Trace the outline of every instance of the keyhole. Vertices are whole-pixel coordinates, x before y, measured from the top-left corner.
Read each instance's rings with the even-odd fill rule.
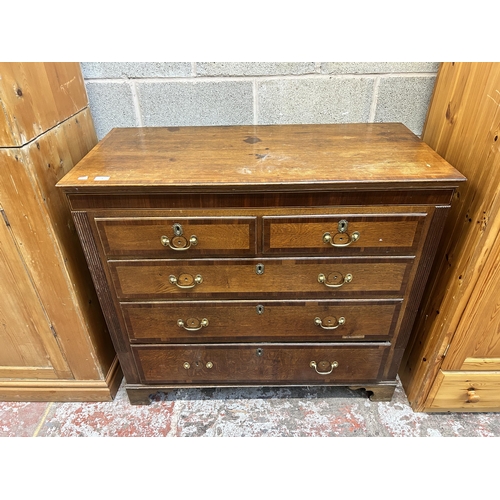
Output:
[[[181,236],[183,233],[182,227],[179,223],[175,223],[173,226],[173,230],[175,235],[177,236]]]
[[[258,305],[256,308],[257,312],[259,315],[263,314],[264,310],[264,306],[262,305]]]
[[[262,348],[258,348],[256,352],[257,356],[262,356],[263,352],[263,349]]]
[[[338,224],[338,229],[339,233],[343,233],[347,231],[348,222],[345,220],[340,220]]]
[[[264,264],[260,263],[256,265],[256,274],[261,275],[264,273]]]

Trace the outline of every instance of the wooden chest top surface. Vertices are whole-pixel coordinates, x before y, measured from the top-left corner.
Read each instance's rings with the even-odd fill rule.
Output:
[[[465,179],[462,175],[403,125],[380,124],[274,125],[244,126],[137,128],[114,129],[77,165],[57,184],[68,192],[97,192],[103,189],[119,191],[135,191],[145,189],[166,192],[203,189],[221,192],[242,190],[275,191],[300,188],[309,190],[322,189],[373,189],[407,187],[456,186]]]

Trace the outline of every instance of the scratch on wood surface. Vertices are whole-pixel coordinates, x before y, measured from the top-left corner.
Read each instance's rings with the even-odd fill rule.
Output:
[[[251,169],[247,167],[244,167],[238,170],[238,172],[242,174],[246,174],[248,175],[253,173]]]
[[[68,86],[76,79],[76,76],[73,77],[73,78],[65,83],[60,85],[60,89],[62,90],[67,91]]]
[[[10,178],[13,186],[17,194],[18,195],[19,195],[19,191],[18,190],[14,179],[12,175],[10,175]]]
[[[488,94],[487,93],[487,97],[491,99],[492,100],[494,101],[497,106],[500,106],[500,103],[496,101],[493,97]],[[497,90],[496,89],[496,93],[500,96],[500,92]]]
[[[65,83],[60,85],[60,90],[61,90],[66,93],[69,97],[73,106],[77,107],[77,104],[76,104],[74,99],[72,93],[68,92],[69,85],[76,79],[76,76],[73,77],[73,78]]]

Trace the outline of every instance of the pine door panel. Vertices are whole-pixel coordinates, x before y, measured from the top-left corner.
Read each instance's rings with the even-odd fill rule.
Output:
[[[24,266],[23,262],[11,233],[3,218],[0,218],[0,292],[2,296],[0,303],[0,378],[57,378],[57,372],[53,366],[67,368],[51,329],[44,311]]]

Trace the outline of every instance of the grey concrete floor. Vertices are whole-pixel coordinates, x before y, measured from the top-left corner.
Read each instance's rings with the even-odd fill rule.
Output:
[[[150,405],[131,406],[122,383],[114,402],[100,403],[0,403],[0,436],[65,437],[175,437],[417,437],[500,437],[500,413],[415,413],[409,405],[402,387],[399,382],[391,402],[371,402],[364,391],[355,391],[341,387],[191,389],[184,389],[156,395]]]

